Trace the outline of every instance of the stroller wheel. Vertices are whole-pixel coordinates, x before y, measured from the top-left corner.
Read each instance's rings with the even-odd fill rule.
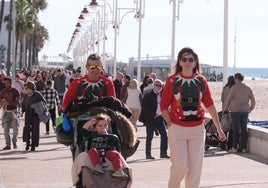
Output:
[[[227,151],[228,149],[228,147],[226,143],[220,143],[220,149],[224,151]]]

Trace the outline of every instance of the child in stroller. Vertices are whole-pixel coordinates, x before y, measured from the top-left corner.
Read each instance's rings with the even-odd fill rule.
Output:
[[[126,162],[126,158],[132,155],[136,151],[138,140],[136,139],[135,128],[131,123],[125,116],[120,113],[104,107],[91,107],[84,113],[77,115],[74,124],[73,137],[73,141],[70,146],[73,155],[72,176],[73,185],[79,188],[85,187],[90,188],[125,188],[131,186],[132,180],[132,171],[128,166]],[[106,156],[102,156],[98,160],[99,163],[101,159],[101,165],[103,172],[99,175],[95,175],[94,173],[98,174],[91,159],[89,157],[88,152],[91,147],[91,139],[88,134],[93,127],[90,122],[91,119],[98,116],[99,114],[103,114],[108,116],[111,120],[110,124],[107,131],[109,133],[115,134],[119,138],[119,143],[117,147],[120,152],[120,158],[122,162],[122,168],[123,172],[127,175],[122,178],[115,178],[116,174],[114,174],[115,168],[111,161]],[[61,135],[62,134],[57,134],[57,137]],[[108,136],[106,135],[99,135],[102,136]],[[105,159],[105,162],[102,161]]]
[[[128,178],[128,175],[123,172],[122,168],[123,166],[121,158],[120,150],[119,141],[118,137],[114,134],[109,134],[108,129],[111,121],[110,117],[104,114],[98,114],[90,120],[84,124],[81,130],[81,134],[84,138],[84,142],[86,143],[86,152],[89,146],[88,155],[94,167],[93,174],[98,175],[103,174],[104,172],[102,167],[100,158],[103,158],[102,162],[105,162],[105,157],[110,160],[112,164],[115,171],[112,175],[112,177],[124,178]]]

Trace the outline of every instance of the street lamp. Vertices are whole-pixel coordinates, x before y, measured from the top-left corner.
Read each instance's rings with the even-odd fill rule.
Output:
[[[86,19],[84,16],[88,14],[90,12],[85,8],[84,7],[78,18],[78,23],[76,24],[76,28],[74,32],[68,47],[67,53],[71,50],[73,50],[73,54],[74,60],[76,65],[79,65],[83,63],[87,57],[89,49],[89,42],[90,44],[90,50],[93,48],[94,51],[94,45],[92,41],[94,41],[95,23],[95,18],[90,16],[86,16],[90,18],[91,19]],[[91,25],[88,25],[88,22],[91,22]],[[90,40],[89,38],[90,35]]]
[[[141,19],[144,18],[145,8],[145,1],[143,0],[143,3],[142,0],[139,0],[139,9],[135,16],[136,19],[137,17],[139,24],[138,45],[138,54],[137,71],[137,79],[140,84],[141,76],[141,37],[142,23]]]
[[[171,2],[173,3],[172,14],[172,29],[171,46],[171,58],[170,71],[171,73],[173,66],[174,68],[175,62],[175,31],[176,27],[175,22],[176,24],[176,19],[179,20],[180,3],[183,3],[183,0],[174,0],[170,0],[170,4]],[[178,5],[177,6],[177,1],[178,1]]]
[[[223,39],[224,37],[223,46],[223,83],[226,83],[227,81],[227,77],[228,61],[228,0],[224,0],[224,35]]]
[[[95,12],[98,16],[98,38],[96,42],[94,43],[97,45],[98,49],[98,54],[100,54],[99,49],[100,43],[103,42],[102,55],[103,67],[105,71],[106,67],[105,47],[106,41],[108,39],[106,35],[106,29],[108,24],[113,22],[110,20],[109,22],[109,18],[107,13],[106,12],[106,4],[108,4],[108,5],[110,9],[111,14],[112,12],[110,5],[107,3],[104,3],[103,5],[99,5],[96,1],[92,1],[89,5],[89,8],[90,6],[92,10],[97,11]],[[102,10],[100,14],[100,10],[97,10],[97,7],[100,7]]]
[[[123,19],[128,13],[132,12],[136,12],[135,18],[139,18],[139,48],[138,46],[139,59],[138,64],[139,66],[138,70],[139,76],[140,79],[140,52],[141,46],[140,48],[141,38],[141,19],[143,16],[142,1],[144,2],[144,0],[134,0],[134,3],[137,5],[136,8],[124,8],[118,7],[118,0],[114,0],[113,3],[113,20],[114,38],[114,51],[113,76],[115,80],[117,69],[117,35],[119,35],[119,24],[121,24],[123,20]],[[105,2],[103,3],[107,3],[110,6],[108,2],[106,0],[102,0]],[[120,12],[123,11],[124,11],[122,16],[120,16]],[[92,1],[91,3],[93,3],[93,0]]]

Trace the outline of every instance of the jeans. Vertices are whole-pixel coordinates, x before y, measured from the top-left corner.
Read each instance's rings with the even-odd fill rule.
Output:
[[[4,134],[6,145],[6,146],[10,146],[11,144],[10,130],[12,127],[13,131],[12,143],[15,144],[17,143],[18,131],[19,124],[19,120],[17,116],[17,112],[16,110],[12,112],[3,112],[4,114],[2,118],[2,125],[4,129]]]
[[[246,149],[247,147],[248,133],[247,131],[248,115],[250,113],[246,112],[231,112],[231,118],[233,133],[233,148],[237,148],[239,143],[239,148],[242,149]],[[239,140],[239,138],[239,131],[241,131],[241,135]]]
[[[52,125],[55,129],[56,127],[56,109],[54,108],[52,109],[50,109],[49,112],[51,115]],[[46,132],[49,132],[50,128],[49,130],[49,121],[51,120],[48,120],[47,124],[46,122]]]
[[[146,140],[146,156],[150,156],[151,154],[151,146],[154,133],[154,131],[156,128],[159,132],[161,137],[160,146],[160,155],[163,154],[167,154],[168,142],[166,126],[164,120],[162,116],[159,116],[149,123],[146,123],[146,135],[147,133]]]

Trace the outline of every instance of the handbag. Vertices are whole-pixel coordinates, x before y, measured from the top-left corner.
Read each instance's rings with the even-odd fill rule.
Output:
[[[221,122],[220,120],[222,129],[224,132],[228,132],[231,128],[231,118],[230,113],[223,113],[221,118]]]

